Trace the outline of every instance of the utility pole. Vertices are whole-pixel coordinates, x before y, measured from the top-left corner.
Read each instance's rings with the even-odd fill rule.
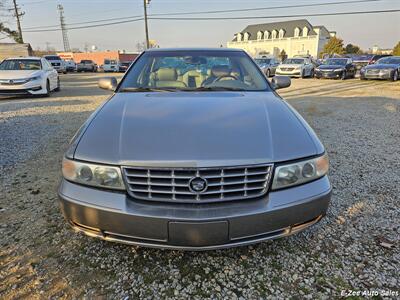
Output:
[[[145,28],[146,44],[146,49],[150,48],[149,38],[148,29],[148,25],[147,10],[147,6],[150,2],[152,0],[144,0],[144,12]]]
[[[20,12],[19,8],[16,2],[16,0],[13,0],[14,10],[14,14],[16,18],[18,31],[19,37],[17,42],[19,43],[23,43],[22,28],[21,30],[20,17],[21,17],[25,14],[24,12]]]
[[[65,52],[69,52],[71,51],[68,38],[67,31],[65,23],[63,6],[60,3],[59,5],[58,3],[57,8],[59,12],[60,22],[62,34],[63,40],[64,50]]]

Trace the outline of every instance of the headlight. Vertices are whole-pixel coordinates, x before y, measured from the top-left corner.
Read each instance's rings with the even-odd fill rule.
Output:
[[[276,167],[275,171],[272,185],[272,189],[278,189],[301,184],[317,179],[327,174],[329,167],[329,162],[327,154],[325,154],[319,157],[294,163],[283,165]]]
[[[301,66],[296,66],[295,69],[297,70],[301,69]]]
[[[41,76],[34,76],[36,77],[32,77],[28,79],[26,80],[28,81],[33,81],[41,79]]]
[[[316,68],[315,71],[319,72],[321,70],[318,68]]]
[[[389,73],[393,70],[389,69],[381,69],[380,72],[385,73]]]
[[[334,69],[334,72],[340,72],[345,70],[342,68],[338,68],[340,69]]]
[[[75,182],[87,185],[100,187],[114,189],[124,190],[125,188],[122,178],[120,168],[112,166],[108,166],[85,163],[75,161],[64,158],[62,164],[62,172],[65,179]]]

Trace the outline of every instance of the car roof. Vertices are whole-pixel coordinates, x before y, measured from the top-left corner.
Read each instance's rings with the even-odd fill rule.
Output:
[[[144,51],[147,52],[158,52],[179,51],[212,51],[231,52],[244,52],[244,50],[235,48],[223,48],[219,47],[221,48],[151,48]]]
[[[39,57],[29,56],[25,57],[21,56],[22,57],[11,57],[4,59],[7,60],[12,60],[23,59],[36,60],[40,60],[43,58]]]

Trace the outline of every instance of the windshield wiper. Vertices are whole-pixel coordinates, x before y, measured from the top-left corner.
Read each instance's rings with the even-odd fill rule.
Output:
[[[119,92],[169,92],[176,91],[176,89],[174,88],[159,88],[141,87],[127,87],[119,90]]]
[[[228,87],[217,86],[213,87],[200,87],[193,89],[182,89],[182,91],[190,91],[188,92],[195,91],[246,91],[246,90],[242,88]]]

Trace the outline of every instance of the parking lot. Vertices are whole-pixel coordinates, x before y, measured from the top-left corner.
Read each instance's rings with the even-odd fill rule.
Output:
[[[330,176],[333,187],[332,201],[327,216],[317,225],[297,235],[252,246],[207,252],[186,252],[148,249],[105,242],[74,233],[64,221],[58,206],[56,189],[61,175],[60,166],[63,153],[74,133],[86,119],[111,93],[97,88],[97,79],[105,74],[86,73],[61,75],[61,91],[53,94],[48,98],[0,98],[0,236],[0,287],[0,298],[24,297],[45,298],[54,297],[69,298],[101,296],[120,299],[177,297],[212,298],[220,297],[253,299],[261,297],[288,298],[295,292],[301,298],[321,298],[340,297],[351,291],[377,290],[399,292],[400,230],[399,216],[400,174],[400,82],[348,80],[293,79],[291,88],[279,90],[279,94],[295,107],[314,129],[326,147],[331,161]]]

